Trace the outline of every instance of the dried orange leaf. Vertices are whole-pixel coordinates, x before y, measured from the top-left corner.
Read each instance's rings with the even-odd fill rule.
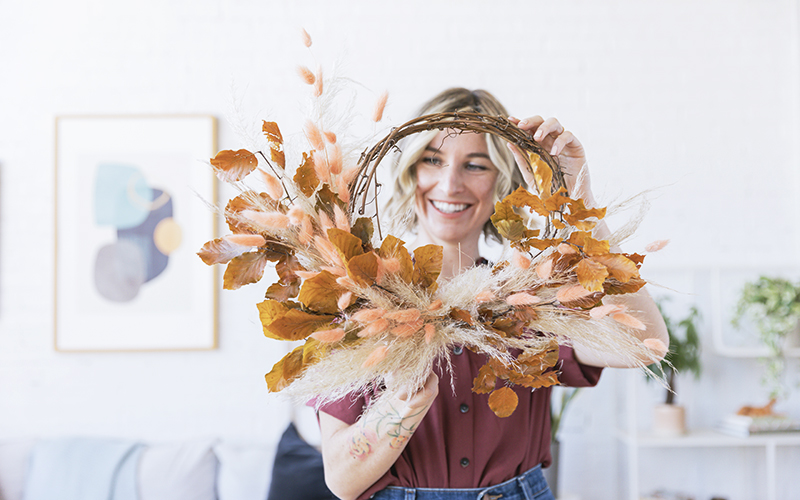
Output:
[[[591,292],[599,292],[603,290],[603,284],[609,273],[605,266],[588,258],[584,258],[576,265],[575,270],[578,280],[582,287]]]
[[[518,404],[518,397],[512,389],[508,387],[502,387],[502,388],[495,390],[490,394],[488,402],[489,407],[498,417],[503,418],[510,416],[515,410]]]
[[[378,252],[379,256],[384,259],[389,259],[396,258],[400,265],[399,275],[401,279],[407,283],[410,283],[413,275],[413,263],[410,254],[406,249],[403,241],[391,235],[387,235],[384,239]]]
[[[313,156],[304,152],[302,164],[298,168],[293,178],[294,183],[296,184],[305,197],[311,197],[314,193],[320,182],[315,170]]]
[[[466,323],[471,326],[474,326],[474,320],[469,312],[465,310],[457,308],[452,308],[449,315],[452,319]]]
[[[587,238],[584,246],[583,250],[586,255],[593,256],[598,256],[603,255],[608,253],[610,249],[610,243],[606,240],[597,240],[593,238]]]
[[[323,313],[334,314],[338,312],[338,292],[341,288],[336,281],[336,277],[327,271],[322,271],[316,276],[303,282],[298,296],[298,300],[309,309]]]
[[[376,281],[378,270],[378,256],[372,251],[351,258],[347,263],[347,274],[357,285],[366,287],[371,286]]]
[[[554,212],[560,210],[562,206],[572,201],[573,201],[567,194],[565,188],[561,188],[543,202],[546,210],[550,212]]]
[[[222,150],[209,162],[214,166],[217,176],[222,182],[230,182],[239,181],[252,172],[258,165],[258,160],[256,155],[247,150],[241,149],[236,151],[230,150]]]
[[[266,136],[270,144],[271,159],[283,169],[285,166],[285,155],[283,151],[283,139],[277,123],[264,121],[262,127],[262,131]]]
[[[552,180],[553,172],[549,165],[536,153],[529,153],[529,159],[537,190],[543,200],[550,197],[552,194]]]
[[[231,242],[224,238],[217,238],[204,244],[200,251],[196,253],[207,265],[219,264],[223,264],[228,262],[232,259],[246,252],[249,248]]]
[[[231,260],[227,266],[223,278],[223,288],[227,290],[235,290],[245,285],[257,282],[261,279],[267,262],[270,260],[268,255],[262,252],[247,252]]]
[[[607,279],[604,284],[604,293],[611,295],[624,294],[636,292],[646,284],[645,280],[644,280],[639,277],[633,277],[628,282],[624,283],[612,278]]]
[[[496,383],[496,377],[490,365],[487,363],[480,368],[478,374],[473,382],[472,392],[479,394],[486,394],[491,392],[495,389]]]
[[[563,305],[567,307],[589,307],[597,303],[602,298],[603,294],[602,292],[592,292],[586,289],[580,284],[573,284],[560,287],[556,295],[557,300]]]
[[[607,254],[603,255],[592,256],[592,260],[599,262],[607,268],[611,276],[623,283],[627,283],[631,278],[639,276],[638,269],[635,263],[624,255],[618,254]]]
[[[528,207],[540,215],[547,216],[549,212],[546,210],[542,201],[539,197],[531,193],[522,187],[518,187],[517,189],[502,200],[504,203],[512,205],[516,207]]]
[[[339,251],[345,263],[355,256],[363,254],[362,243],[361,239],[347,231],[337,228],[331,228],[327,230],[328,239]]]
[[[426,289],[438,279],[442,266],[443,251],[441,246],[430,244],[419,247],[414,250],[413,276],[412,277],[413,282],[421,287]]]
[[[350,230],[352,234],[360,238],[362,242],[362,246],[366,248],[371,248],[371,241],[374,231],[374,227],[371,219],[363,217],[356,219]]]
[[[257,304],[260,319],[264,329],[264,335],[270,338],[280,340],[284,340],[272,333],[265,327],[282,315],[290,310],[280,302],[275,300],[269,299]]]
[[[264,297],[271,299],[282,301],[297,297],[300,289],[300,282],[294,282],[286,283],[278,282],[269,286]]]
[[[335,318],[335,316],[329,315],[318,315],[305,312],[298,309],[291,309],[284,314],[280,316],[265,327],[274,335],[284,340],[294,341],[303,339],[307,337],[313,332],[330,324]]]

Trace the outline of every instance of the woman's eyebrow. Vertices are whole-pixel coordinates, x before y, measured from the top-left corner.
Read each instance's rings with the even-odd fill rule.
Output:
[[[491,160],[490,156],[486,153],[474,152],[475,153],[470,153],[466,156],[469,158],[476,158],[474,157],[489,159],[487,160]]]

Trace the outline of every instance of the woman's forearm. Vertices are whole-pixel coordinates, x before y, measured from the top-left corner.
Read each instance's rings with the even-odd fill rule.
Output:
[[[368,409],[356,423],[350,425],[322,411],[319,415],[322,438],[322,451],[326,483],[333,493],[343,500],[355,499],[385,474],[396,461],[429,409],[438,392],[438,377],[432,373],[422,390],[408,398],[391,397]]]

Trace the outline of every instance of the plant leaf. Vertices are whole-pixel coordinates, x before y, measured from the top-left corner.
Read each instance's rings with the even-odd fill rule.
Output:
[[[282,169],[285,169],[285,155],[283,151],[283,139],[277,123],[264,121],[262,127],[263,132],[266,136],[270,144],[271,159],[277,163]]]
[[[239,181],[251,173],[258,165],[258,159],[253,152],[243,149],[235,151],[231,150],[223,150],[217,153],[215,157],[210,160],[211,165],[215,168],[216,175],[222,182],[232,182]]]
[[[639,277],[634,277],[624,284],[618,280],[610,278],[605,281],[603,286],[605,294],[611,295],[626,294],[636,292],[646,284],[645,280]]]
[[[603,284],[609,272],[604,265],[588,258],[584,258],[576,265],[575,270],[579,283],[587,290],[591,292],[599,292],[603,290]]]
[[[627,283],[631,278],[639,276],[637,265],[632,260],[621,254],[605,254],[593,256],[592,260],[599,262],[607,268],[610,275],[616,279],[623,283]]]
[[[378,269],[378,259],[376,254],[372,251],[353,257],[346,263],[348,276],[360,286],[367,287],[372,286],[376,280]]]
[[[283,213],[284,207],[270,198],[268,194],[264,193],[257,193],[253,191],[245,191],[236,197],[230,200],[226,206],[225,213],[226,221],[230,230],[234,233],[254,233],[256,232],[251,224],[238,220],[235,216],[245,210],[263,211],[268,210],[273,210]]]
[[[496,385],[496,377],[490,365],[487,363],[482,366],[473,382],[472,392],[479,394],[487,394],[493,391]]]
[[[398,274],[403,281],[410,284],[413,274],[413,263],[410,255],[404,245],[403,241],[391,235],[387,235],[384,239],[378,252],[380,257],[386,259],[397,258],[401,266],[400,272]]]
[[[322,271],[315,277],[305,280],[302,285],[298,296],[298,300],[309,309],[323,313],[330,314],[335,314],[339,311],[338,304],[338,295],[337,291],[341,290],[341,286],[336,282],[336,276],[326,271]]]
[[[339,251],[343,258],[344,262],[348,262],[352,258],[357,255],[364,253],[361,239],[347,231],[342,230],[338,228],[330,228],[327,232],[328,238],[331,242]]]
[[[514,391],[509,387],[504,387],[494,390],[490,395],[488,401],[489,408],[500,418],[505,418],[513,414],[518,404],[518,397]]]
[[[529,160],[537,189],[540,194],[542,200],[549,198],[552,194],[552,180],[553,172],[549,165],[536,153],[529,153]]]
[[[441,271],[442,266],[443,250],[441,246],[430,244],[419,247],[414,250],[414,267],[412,279],[414,283],[423,288],[428,289],[432,284],[436,282]]]
[[[297,169],[293,179],[294,183],[298,186],[303,195],[310,198],[314,193],[320,182],[315,170],[314,165],[313,156],[304,152],[302,163]]]
[[[550,213],[546,210],[542,201],[539,197],[531,193],[524,188],[520,186],[513,192],[507,196],[502,201],[505,203],[518,207],[528,207],[540,215],[546,216]]]
[[[318,329],[328,326],[335,318],[335,316],[329,315],[318,315],[305,312],[298,309],[291,309],[266,326],[270,333],[284,340],[294,341],[303,339]]]
[[[374,231],[374,227],[371,219],[364,217],[356,219],[356,220],[353,224],[350,231],[352,234],[360,238],[362,242],[362,247],[366,250],[370,250],[372,247],[371,241]]]
[[[204,244],[200,251],[196,252],[206,265],[223,264],[228,262],[232,259],[246,252],[250,247],[234,244],[223,238],[217,238]]]
[[[229,290],[234,290],[248,284],[254,283],[259,281],[263,275],[266,264],[270,259],[268,254],[264,252],[248,252],[234,258],[228,263],[223,278],[223,288]]]

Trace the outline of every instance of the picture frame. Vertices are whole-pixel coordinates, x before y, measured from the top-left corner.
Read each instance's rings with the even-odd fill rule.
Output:
[[[217,348],[218,296],[218,273],[200,260],[195,253],[208,240],[216,237],[216,215],[209,205],[216,206],[217,182],[208,161],[216,152],[217,123],[215,117],[202,115],[170,115],[84,116],[57,116],[55,122],[55,231],[54,346],[59,352],[87,352],[205,350]]]

